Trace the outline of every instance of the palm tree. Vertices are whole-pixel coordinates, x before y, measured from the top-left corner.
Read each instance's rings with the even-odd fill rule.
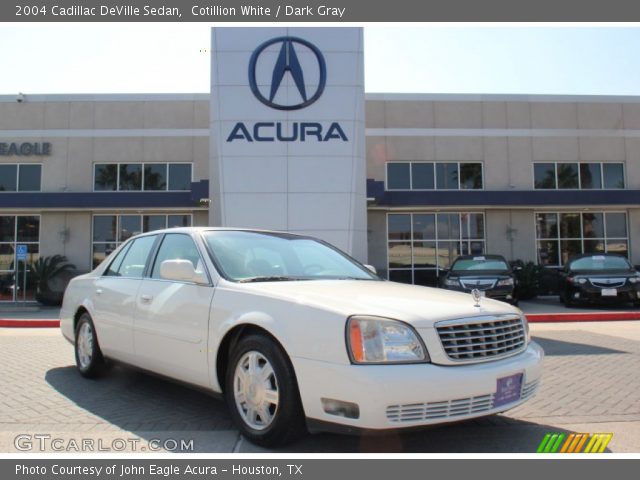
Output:
[[[56,255],[41,257],[30,265],[31,274],[36,287],[36,300],[41,303],[51,305],[60,304],[62,299],[62,293],[52,291],[49,284],[50,280],[64,273],[75,271],[76,266],[70,263],[65,255]]]

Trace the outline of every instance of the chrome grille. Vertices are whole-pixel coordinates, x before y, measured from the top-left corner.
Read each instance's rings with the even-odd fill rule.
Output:
[[[618,288],[623,287],[626,281],[626,278],[589,278],[590,283],[595,287],[600,288]]]
[[[473,362],[492,359],[512,354],[525,348],[526,336],[524,325],[520,317],[508,315],[509,316],[473,318],[463,320],[447,321],[436,323],[436,329],[446,354],[451,360]]]
[[[400,405],[391,405],[386,408],[386,416],[388,420],[395,423],[414,422],[433,420],[445,419],[484,413],[493,410],[494,393],[482,395],[458,399],[424,403],[416,403]],[[522,385],[521,397],[520,401],[526,400],[534,395],[539,384],[539,380]]]
[[[466,289],[472,289],[487,290],[493,288],[497,280],[493,279],[460,279],[461,285]]]

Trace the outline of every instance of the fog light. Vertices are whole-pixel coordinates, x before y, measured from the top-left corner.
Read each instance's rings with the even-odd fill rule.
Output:
[[[342,401],[333,399],[321,398],[322,405],[325,412],[329,414],[347,418],[358,419],[359,417],[359,407],[356,403]]]
[[[574,294],[574,298],[576,299],[580,298],[580,294],[581,293],[577,292],[575,293]]]

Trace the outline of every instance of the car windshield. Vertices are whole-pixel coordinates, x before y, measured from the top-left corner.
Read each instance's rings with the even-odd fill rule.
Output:
[[[466,259],[457,260],[452,267],[452,271],[467,271],[471,270],[476,271],[480,270],[495,271],[504,271],[509,269],[509,267],[505,261],[500,259],[488,258],[480,256]]]
[[[569,270],[578,271],[607,270],[628,270],[633,268],[628,261],[628,260],[622,257],[599,255],[594,255],[592,256],[579,258],[572,261],[569,265]]]
[[[335,279],[380,280],[377,276],[351,258],[326,244],[311,238],[281,233],[238,231],[207,231],[203,234],[216,263],[226,277],[234,281],[243,282]]]

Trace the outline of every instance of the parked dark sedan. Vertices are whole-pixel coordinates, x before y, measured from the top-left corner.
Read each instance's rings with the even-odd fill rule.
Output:
[[[561,273],[560,294],[560,300],[568,307],[580,303],[632,303],[636,306],[640,306],[640,275],[624,256],[612,254],[589,254],[574,257],[568,262]]]
[[[482,295],[516,305],[517,299],[515,294],[516,280],[514,273],[506,260],[501,255],[468,255],[458,257],[452,265],[450,270],[443,276],[440,283],[442,288],[459,291],[469,292],[477,288]]]

